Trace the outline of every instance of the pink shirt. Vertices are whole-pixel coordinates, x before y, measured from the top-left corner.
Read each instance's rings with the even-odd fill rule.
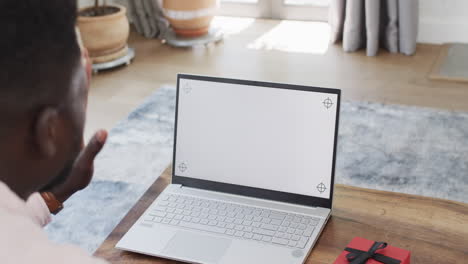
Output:
[[[59,245],[54,243],[48,239],[46,234],[41,228],[50,222],[50,214],[46,205],[41,196],[37,193],[33,194],[26,202],[13,193],[4,183],[0,182],[0,263],[5,264],[60,264],[64,263],[71,264],[105,264],[105,261],[89,256],[82,250],[76,247],[69,245]]]

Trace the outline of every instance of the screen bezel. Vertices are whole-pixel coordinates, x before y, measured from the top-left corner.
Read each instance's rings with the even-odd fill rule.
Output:
[[[314,207],[322,207],[331,209],[332,205],[334,187],[335,169],[337,144],[341,94],[341,90],[337,89],[316,87],[288,84],[274,83],[258,81],[241,80],[217,77],[213,77],[185,74],[178,74],[177,79],[177,89],[175,114],[174,137],[173,159],[172,170],[172,183],[195,188],[251,197]],[[337,103],[333,153],[330,198],[324,198],[271,190],[253,187],[232,184],[199,179],[175,175],[175,163],[176,157],[178,113],[179,99],[179,85],[181,79],[186,79],[213,82],[265,87],[266,88],[275,88],[333,94],[337,94]]]

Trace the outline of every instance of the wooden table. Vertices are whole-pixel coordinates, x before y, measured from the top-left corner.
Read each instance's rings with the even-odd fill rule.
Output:
[[[331,264],[351,239],[357,235],[371,240],[384,241],[394,246],[410,250],[412,255],[411,264],[443,264],[468,263],[468,204],[426,197],[366,189],[340,185],[335,185],[334,206],[332,216],[306,263]],[[123,251],[114,248],[118,241],[151,204],[170,182],[171,176],[171,171],[169,167],[148,190],[123,219],[95,253],[96,256],[103,258],[112,263],[175,263],[177,262]]]

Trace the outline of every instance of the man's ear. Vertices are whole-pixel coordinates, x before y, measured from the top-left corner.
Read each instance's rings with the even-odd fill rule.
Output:
[[[41,154],[47,157],[51,157],[55,155],[57,151],[57,147],[58,141],[59,119],[57,110],[51,107],[47,107],[40,112],[36,121],[34,130],[35,132],[34,137],[35,145],[37,145]]]

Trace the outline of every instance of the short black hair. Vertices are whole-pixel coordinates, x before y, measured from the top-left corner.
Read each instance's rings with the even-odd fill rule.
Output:
[[[76,67],[80,61],[80,51],[75,30],[77,13],[77,0],[0,0],[0,109],[29,111],[35,108],[57,103],[68,91]]]

